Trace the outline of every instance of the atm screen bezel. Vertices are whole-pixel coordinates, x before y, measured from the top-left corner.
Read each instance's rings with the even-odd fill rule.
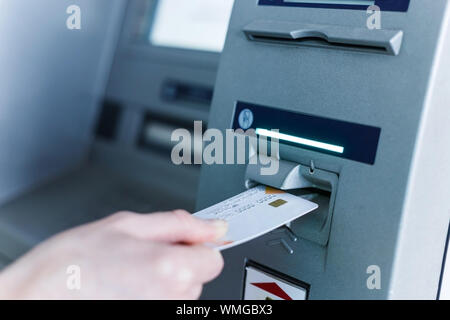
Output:
[[[364,5],[359,5],[323,3],[303,3],[287,2],[284,0],[259,0],[257,5],[264,6],[274,6],[297,7],[315,8],[332,9],[337,9],[360,10],[366,10],[370,6]],[[407,12],[409,8],[410,0],[375,0],[375,5],[379,7],[383,11],[403,12]]]

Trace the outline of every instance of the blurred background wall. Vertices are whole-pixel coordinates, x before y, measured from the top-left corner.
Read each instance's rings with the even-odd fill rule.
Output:
[[[103,93],[109,75],[109,71],[118,37],[125,0],[0,0],[0,203],[31,187],[40,181],[49,179],[71,166],[75,166],[84,159],[87,153],[97,112],[97,104]],[[82,30],[69,30],[66,26],[66,21],[69,16],[65,10],[71,5],[77,5],[81,7]]]

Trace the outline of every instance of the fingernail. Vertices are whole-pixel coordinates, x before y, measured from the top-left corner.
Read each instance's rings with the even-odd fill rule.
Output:
[[[210,225],[216,229],[216,238],[219,239],[224,236],[227,233],[228,229],[228,224],[226,221],[222,220],[207,220],[206,222]]]

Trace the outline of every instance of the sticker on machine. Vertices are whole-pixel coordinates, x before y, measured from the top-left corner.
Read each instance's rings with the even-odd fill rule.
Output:
[[[271,274],[261,271],[256,268],[247,266],[246,269],[244,300],[307,300],[307,289],[288,281],[285,281]]]
[[[215,243],[207,244],[221,251],[247,242],[265,234],[291,222],[317,209],[318,205],[312,202],[288,193],[275,189],[263,186],[257,186],[231,198],[198,212],[193,215],[199,218],[209,220],[216,219],[228,221],[229,228],[226,236]]]

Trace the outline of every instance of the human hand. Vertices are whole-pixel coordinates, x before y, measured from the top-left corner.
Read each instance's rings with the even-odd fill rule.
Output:
[[[64,232],[42,243],[0,274],[0,299],[196,299],[200,296],[203,285],[218,276],[223,267],[223,259],[219,252],[201,245],[206,242],[212,242],[224,236],[228,227],[224,221],[208,221],[200,220],[181,210],[177,210],[169,213],[159,213],[144,215],[126,212],[117,213],[105,219]],[[70,290],[67,283],[70,276],[67,272],[69,266],[79,267],[79,290]]]

